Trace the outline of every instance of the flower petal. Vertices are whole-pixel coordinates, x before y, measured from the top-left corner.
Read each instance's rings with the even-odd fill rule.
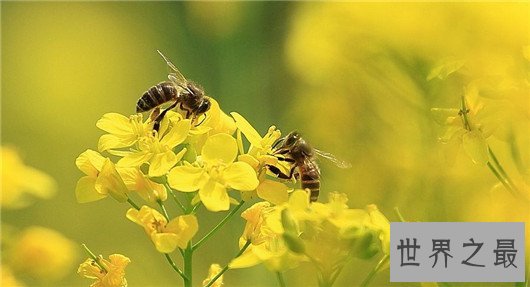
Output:
[[[179,191],[186,192],[191,192],[199,190],[206,182],[208,176],[206,172],[201,168],[188,165],[186,166],[179,166],[175,167],[169,172],[168,177],[168,182],[171,187]]]
[[[84,203],[96,201],[107,197],[107,194],[101,194],[95,189],[95,185],[96,179],[95,177],[86,176],[79,179],[75,190],[76,198],[79,203]]]
[[[105,161],[105,159],[102,155],[95,151],[88,149],[86,151],[79,155],[76,161],[76,166],[83,172],[87,175],[94,177],[96,177],[98,173],[101,169]]]
[[[236,162],[231,164],[224,170],[223,174],[223,178],[228,185],[232,188],[237,190],[246,191],[254,190],[258,186],[259,182],[256,176],[256,172],[251,166],[244,162]]]
[[[238,161],[247,163],[248,164],[255,170],[258,170],[260,162],[261,161],[257,160],[254,156],[247,154],[242,154],[238,156]]]
[[[229,264],[229,268],[234,269],[251,267],[261,263],[261,259],[254,254],[251,249],[254,247],[250,247],[250,249],[247,249],[243,254],[238,257],[234,258]]]
[[[228,210],[230,205],[230,201],[225,187],[214,180],[210,179],[199,191],[199,195],[201,200],[207,209],[211,211],[221,211]]]
[[[464,134],[462,139],[463,141],[463,148],[466,153],[472,160],[476,164],[485,164],[489,161],[488,152],[488,147],[485,139],[480,131],[474,130]]]
[[[188,136],[191,126],[191,121],[186,119],[187,120],[181,120],[175,123],[175,126],[172,127],[167,134],[163,136],[160,142],[162,145],[166,145],[170,148],[172,148],[183,142]]]
[[[187,247],[188,243],[198,231],[198,222],[196,216],[192,215],[183,215],[171,220],[167,225],[165,229],[167,232],[171,232],[177,234],[179,238],[177,244],[180,248],[184,249]]]
[[[167,174],[170,169],[177,164],[177,163],[184,154],[182,151],[178,154],[181,154],[179,159],[172,150],[168,150],[167,152],[155,154],[150,161],[149,171],[148,173],[150,177],[156,177],[161,176]]]
[[[431,114],[432,114],[434,121],[443,126],[451,124],[448,122],[448,118],[452,118],[458,116],[459,111],[458,109],[450,108],[449,109],[445,108],[431,108]]]
[[[124,182],[121,177],[118,173],[113,163],[107,158],[95,183],[95,187],[98,192],[104,194],[108,194],[119,202],[124,202],[128,199],[127,194],[128,190]]]
[[[263,199],[276,205],[280,205],[288,201],[288,191],[290,188],[286,185],[280,182],[275,181],[267,179],[265,179],[258,185],[257,189],[257,193],[259,197]]]
[[[232,112],[230,113],[234,119],[236,123],[237,128],[243,133],[250,143],[254,146],[261,146],[261,142],[262,138],[260,135],[246,119],[242,116],[236,112]]]
[[[98,150],[101,152],[111,149],[122,148],[131,146],[135,143],[137,139],[134,137],[123,137],[117,136],[113,134],[106,134],[102,136],[101,136],[98,142]]]
[[[131,126],[128,118],[120,114],[116,113],[106,113],[101,119],[97,121],[96,126],[101,129],[109,133],[119,135],[127,135],[132,133]]]
[[[138,152],[130,153],[119,160],[117,163],[118,166],[127,167],[137,167],[149,161],[153,155],[152,153],[145,151],[140,151]]]
[[[229,116],[221,110],[219,119],[218,123],[213,130],[211,134],[221,133],[225,133],[230,135],[234,134],[234,133],[236,129],[236,125],[232,117]]]
[[[238,151],[236,140],[232,136],[223,133],[219,133],[209,137],[206,141],[202,149],[201,155],[204,160],[208,162],[213,162],[220,161],[226,163],[230,163],[234,161],[237,155]]]
[[[151,237],[152,240],[157,250],[158,251],[162,253],[169,253],[173,252],[176,248],[178,243],[179,238],[177,234],[171,233],[153,233]]]

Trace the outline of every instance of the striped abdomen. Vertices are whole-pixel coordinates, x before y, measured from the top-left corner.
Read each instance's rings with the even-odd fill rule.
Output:
[[[310,196],[310,202],[314,202],[318,199],[320,188],[320,172],[317,165],[311,162],[305,165],[299,166],[300,175],[301,179],[301,185],[302,189],[306,189],[309,190]]]
[[[136,112],[138,113],[148,111],[156,107],[169,101],[174,100],[178,97],[178,93],[174,85],[170,82],[162,82],[152,87],[146,91],[138,101],[136,107]]]

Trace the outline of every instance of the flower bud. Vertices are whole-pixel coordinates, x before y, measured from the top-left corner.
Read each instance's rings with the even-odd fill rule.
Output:
[[[292,252],[300,254],[304,254],[305,252],[305,245],[303,241],[297,236],[294,234],[289,232],[285,232],[282,236],[287,246]]]

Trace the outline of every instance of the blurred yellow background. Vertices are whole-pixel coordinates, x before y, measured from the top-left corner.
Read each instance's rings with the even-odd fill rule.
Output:
[[[523,89],[503,97],[503,105],[491,100],[492,107],[508,108],[509,119],[499,129],[509,130],[508,136],[495,134],[487,140],[503,165],[522,190],[528,194],[528,182],[523,181],[530,164],[530,96],[529,92],[530,3],[363,3],[203,2],[1,2],[2,43],[2,144],[16,147],[26,163],[51,175],[58,182],[57,196],[21,210],[2,210],[2,222],[20,228],[36,225],[52,228],[79,244],[86,243],[98,254],[122,253],[131,258],[126,277],[130,286],[179,286],[180,281],[142,232],[124,217],[127,206],[108,200],[78,205],[74,195],[75,183],[81,175],[74,163],[76,157],[87,148],[96,149],[100,132],[94,124],[106,112],[133,113],[137,99],[149,87],[166,79],[166,67],[155,50],[160,49],[176,64],[186,77],[202,85],[226,112],[236,111],[245,116],[263,134],[272,123],[285,133],[296,128],[317,148],[330,152],[353,163],[352,169],[341,170],[322,160],[322,201],[331,190],[348,193],[350,207],[360,208],[374,202],[391,221],[397,221],[392,208],[398,206],[407,220],[418,221],[529,221],[530,212],[501,188],[493,188],[498,181],[486,166],[475,165],[462,153],[451,159],[444,158],[443,146],[437,140],[443,130],[431,119],[430,108],[457,108],[465,85],[483,78],[503,79],[522,84]],[[211,263],[225,264],[239,249],[236,242],[244,223],[234,220],[197,253],[194,263],[195,278],[204,278]],[[230,271],[225,276],[225,286],[276,286],[276,279],[261,266],[250,269]],[[336,286],[357,286],[376,263],[375,260],[349,262]],[[430,71],[448,58],[467,61],[460,76],[427,80]],[[317,286],[310,267],[304,266],[285,274],[287,286]],[[61,283],[40,282],[20,276],[30,286],[86,286],[90,282],[75,275],[76,265]],[[213,225],[224,215],[203,212],[199,215],[202,231]],[[373,286],[411,286],[406,284],[389,284],[387,270],[374,279]],[[79,264],[85,256],[79,247]]]

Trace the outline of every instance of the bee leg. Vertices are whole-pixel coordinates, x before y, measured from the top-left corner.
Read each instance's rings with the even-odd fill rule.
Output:
[[[158,131],[160,126],[160,124],[164,117],[167,112],[172,109],[176,107],[177,103],[177,102],[174,103],[169,106],[169,107],[164,110],[158,115],[154,121],[153,129],[156,131]]]
[[[295,167],[292,167],[290,171],[290,174],[288,175],[284,173],[278,168],[276,166],[270,165],[266,165],[269,170],[270,171],[279,178],[282,179],[291,179],[294,173]]]
[[[290,149],[286,148],[281,149],[281,148],[279,149],[275,151],[274,150],[274,155],[278,155],[278,154],[282,155],[286,154],[290,152]]]
[[[204,114],[204,116],[202,120],[197,124],[194,126],[198,126],[203,123],[206,119],[206,114]]]
[[[276,158],[280,161],[284,161],[290,163],[295,163],[295,160],[290,158],[282,157],[277,156]]]
[[[271,149],[272,147],[273,149],[277,147],[279,144],[284,142],[286,138],[287,137],[283,137],[279,139],[272,145]]]
[[[150,119],[151,121],[155,121],[158,116],[159,116],[160,112],[160,107],[156,107],[151,113],[150,115]]]

